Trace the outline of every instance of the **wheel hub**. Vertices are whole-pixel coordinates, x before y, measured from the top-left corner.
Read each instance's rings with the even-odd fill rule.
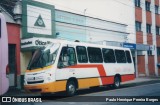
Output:
[[[74,93],[75,91],[75,87],[72,85],[70,85],[69,88],[70,93]]]

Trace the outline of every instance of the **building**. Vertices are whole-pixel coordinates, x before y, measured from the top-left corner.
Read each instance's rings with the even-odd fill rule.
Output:
[[[19,78],[21,74],[20,67],[20,31],[21,27],[20,24],[17,24],[13,17],[13,15],[9,12],[8,11],[4,6],[3,8],[0,4],[0,10],[2,14],[4,14],[5,17],[7,22],[8,39],[8,44],[9,50],[8,55],[9,53],[9,63],[10,73],[8,77],[9,77],[10,86],[13,87],[15,87],[19,85],[18,82],[19,84],[19,79],[17,78]]]
[[[136,44],[141,44],[153,46],[149,49],[146,50],[148,51],[137,51],[137,66],[138,76],[156,76],[160,75],[160,68],[158,68],[157,64],[160,63],[160,36],[159,38],[160,34],[160,0],[134,0],[135,4],[135,19],[136,37]]]

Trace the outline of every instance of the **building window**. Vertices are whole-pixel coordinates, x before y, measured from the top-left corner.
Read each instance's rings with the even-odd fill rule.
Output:
[[[151,33],[151,26],[152,25],[148,24],[147,23],[146,28],[147,33]]]
[[[148,50],[147,53],[148,55],[152,55],[152,51],[150,50]]]
[[[136,7],[140,7],[140,0],[135,0],[135,5]]]
[[[155,5],[155,13],[158,14],[159,14],[159,6]]]
[[[160,27],[156,26],[156,35],[160,35]]]
[[[150,2],[146,1],[146,3],[145,1],[146,11],[150,11]]]
[[[143,55],[143,52],[141,51],[137,51],[137,55]]]
[[[157,56],[160,56],[160,47],[157,47]]]
[[[141,22],[136,21],[135,25],[136,23],[136,31],[138,31],[136,32],[141,31]]]

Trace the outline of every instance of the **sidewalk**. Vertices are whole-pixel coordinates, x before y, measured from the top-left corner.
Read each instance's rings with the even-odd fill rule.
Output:
[[[135,78],[135,80],[125,82],[121,83],[122,85],[125,84],[129,84],[138,83],[136,84],[141,83],[152,82],[156,82],[160,81],[160,77],[137,77],[139,78]]]
[[[142,84],[148,84],[146,83],[152,84],[150,83],[155,83],[159,82],[160,84],[160,77],[140,77],[136,78],[134,79],[136,80],[128,81],[120,84],[128,86],[129,85],[130,86],[134,86]],[[27,93],[23,90],[19,90],[15,88],[10,88],[9,91],[3,96],[37,96],[41,95],[37,93]]]

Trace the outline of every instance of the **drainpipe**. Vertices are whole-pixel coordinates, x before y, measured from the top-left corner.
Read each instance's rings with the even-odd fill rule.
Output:
[[[17,24],[21,24],[22,16],[22,0],[20,0],[17,2],[16,3],[13,10],[14,16],[14,20],[15,20]]]

